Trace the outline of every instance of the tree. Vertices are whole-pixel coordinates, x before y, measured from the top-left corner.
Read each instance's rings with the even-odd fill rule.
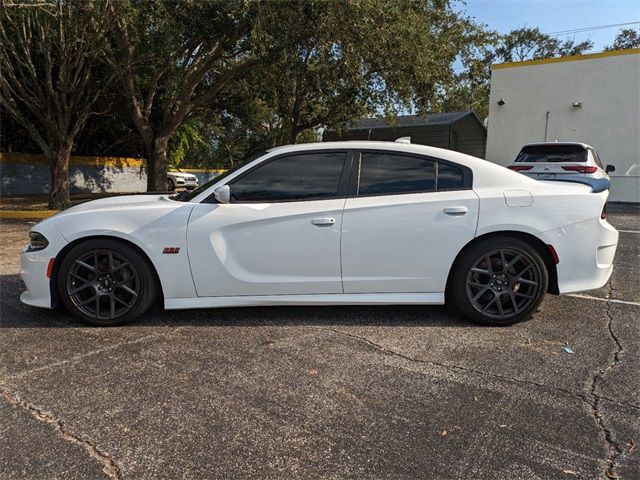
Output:
[[[87,2],[74,2],[59,0],[45,3],[31,2],[4,4],[0,11],[0,104],[16,123],[25,129],[48,159],[51,175],[49,207],[55,209],[69,207],[69,158],[76,138],[89,117],[97,113],[93,109],[95,101],[110,79],[94,74],[103,52],[107,34],[111,25],[107,14],[107,1]]]
[[[520,28],[512,31],[501,37],[490,59],[494,62],[516,62],[534,59],[557,57],[582,54],[593,47],[593,42],[589,40],[576,44],[573,40],[567,39],[563,41],[553,36],[543,33],[537,28]]]
[[[480,27],[476,28],[468,32],[465,36],[454,73],[449,82],[441,88],[437,110],[442,111],[453,111],[474,110],[482,119],[488,115],[488,102],[490,91],[491,68],[494,48],[500,37],[497,33]]]
[[[640,31],[633,29],[621,29],[616,36],[614,41],[612,45],[604,47],[608,51],[614,50],[633,49],[640,48]]]
[[[144,145],[147,158],[147,188],[151,191],[165,190],[168,150],[172,137],[185,120],[209,103],[214,101],[220,93],[234,78],[255,68],[260,61],[256,51],[250,48],[255,17],[262,7],[261,3],[232,1],[203,2],[192,0],[171,2],[137,1],[120,2],[114,6],[112,13],[116,18],[118,28],[113,37],[110,59],[112,67],[122,78],[124,92],[129,106],[131,118]]]
[[[379,1],[290,1],[283,5],[270,4],[269,22],[264,25],[266,36],[276,48],[270,53],[269,61],[247,75],[221,96],[220,110],[224,112],[227,124],[239,130],[239,135],[227,139],[252,148],[258,145],[273,146],[315,139],[317,130],[322,127],[341,127],[365,115],[374,115],[384,112],[390,115],[406,109],[433,110],[440,86],[450,81],[453,63],[467,38],[478,27],[453,10],[449,1],[412,2],[408,1],[385,2],[382,9]],[[241,132],[250,132],[251,141]]]

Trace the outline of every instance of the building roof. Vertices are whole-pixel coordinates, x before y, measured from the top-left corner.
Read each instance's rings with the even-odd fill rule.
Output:
[[[386,117],[365,118],[355,122],[348,127],[348,130],[365,130],[391,128],[412,127],[417,127],[435,125],[449,125],[462,118],[471,115],[477,118],[476,114],[472,111],[458,111],[456,112],[432,113],[423,116],[413,115],[397,116],[395,122],[390,120]]]
[[[547,58],[530,60],[515,62],[509,62],[491,65],[493,70],[500,69],[519,67],[538,65],[542,64],[559,63],[588,60],[615,56],[626,55],[640,54],[640,49],[627,49],[623,50],[617,50],[607,51],[589,54]]]

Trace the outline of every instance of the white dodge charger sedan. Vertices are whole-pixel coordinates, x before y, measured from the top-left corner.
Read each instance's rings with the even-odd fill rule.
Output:
[[[503,326],[528,318],[548,293],[561,294],[603,287],[610,277],[619,234],[604,218],[609,187],[589,178],[572,182],[535,180],[497,165],[453,151],[405,143],[361,141],[296,145],[274,148],[192,191],[171,196],[155,194],[106,198],[77,205],[32,227],[29,246],[21,253],[21,274],[27,289],[20,298],[27,305],[54,309],[60,303],[79,318],[97,325],[113,325],[132,320],[143,314],[157,298],[169,309],[280,305],[449,304],[474,321]]]

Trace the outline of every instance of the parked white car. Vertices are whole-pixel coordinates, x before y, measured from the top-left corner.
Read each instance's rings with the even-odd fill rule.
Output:
[[[600,288],[610,277],[619,234],[603,217],[608,190],[600,185],[537,181],[481,159],[448,150],[404,143],[359,141],[297,145],[275,148],[189,193],[111,197],[77,205],[31,227],[31,243],[21,254],[21,274],[27,288],[20,300],[29,305],[51,308],[60,303],[80,318],[93,324],[111,325],[129,321],[143,314],[157,297],[169,309],[280,305],[438,304],[449,303],[470,318],[481,323],[504,325],[523,320],[536,310],[546,292],[559,294]]]
[[[185,188],[188,190],[192,190],[198,187],[198,180],[196,176],[192,174],[181,172],[177,170],[169,170],[167,173],[167,190],[171,192],[175,191],[178,188]]]
[[[609,180],[608,173],[615,171],[615,167],[611,165],[604,167],[595,149],[587,144],[574,142],[554,142],[552,143],[533,143],[525,145],[519,153],[513,163],[507,167],[530,177],[543,180],[558,177],[566,178],[573,177],[589,177],[597,179],[605,178]]]

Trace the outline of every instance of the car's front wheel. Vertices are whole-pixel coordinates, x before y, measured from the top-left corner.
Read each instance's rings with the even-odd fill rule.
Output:
[[[510,325],[530,317],[540,304],[548,287],[548,273],[543,259],[538,251],[526,242],[518,238],[508,237],[490,237],[474,243],[462,253],[454,265],[447,292],[447,301],[473,321],[491,325]]]
[[[57,287],[62,302],[71,313],[88,323],[104,326],[116,325],[128,322],[142,315],[152,305],[156,292],[154,276],[148,261],[132,247],[120,241],[109,239],[92,239],[78,244],[66,254],[59,268],[57,279]]]

